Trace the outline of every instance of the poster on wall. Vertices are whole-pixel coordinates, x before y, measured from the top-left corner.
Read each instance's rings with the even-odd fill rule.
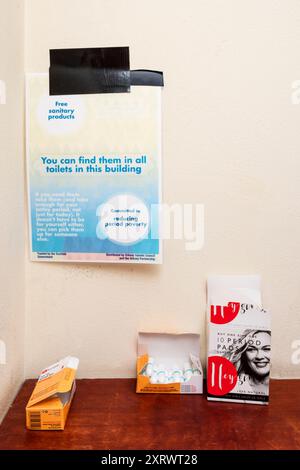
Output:
[[[49,74],[28,74],[27,79],[26,95],[27,101],[27,164],[31,260],[38,261],[106,262],[158,264],[162,262],[161,243],[159,236],[159,207],[161,200],[161,86],[132,86],[129,93],[116,93],[65,95],[49,95]]]

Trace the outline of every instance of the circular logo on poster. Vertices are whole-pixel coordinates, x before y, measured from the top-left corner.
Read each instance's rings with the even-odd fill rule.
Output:
[[[77,131],[83,124],[85,113],[84,103],[80,96],[54,96],[44,95],[39,102],[37,109],[37,118],[41,127],[45,129],[47,133],[54,135],[61,135],[71,133]]]
[[[97,216],[99,217],[99,221],[96,232],[99,239],[108,239],[117,244],[129,245],[134,244],[147,237],[150,227],[150,214],[148,209],[144,202],[139,198],[133,195],[127,194],[115,195],[97,208]]]

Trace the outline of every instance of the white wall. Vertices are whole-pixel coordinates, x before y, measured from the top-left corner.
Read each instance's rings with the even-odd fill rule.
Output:
[[[23,2],[15,0],[1,0],[0,29],[0,80],[6,84],[6,104],[0,104],[0,186],[1,190],[0,209],[1,228],[0,233],[1,254],[0,269],[0,422],[24,377],[24,206],[23,201],[24,197],[23,132],[23,36]]]
[[[138,329],[200,331],[204,336],[205,310],[205,282],[208,274],[262,273],[264,304],[273,311],[273,376],[300,376],[300,367],[291,363],[291,344],[294,339],[300,339],[299,290],[300,141],[299,137],[300,105],[291,105],[291,83],[300,78],[300,2],[296,0],[223,0],[163,0],[50,0],[28,0],[26,20],[26,70],[30,72],[46,72],[49,64],[48,50],[52,48],[130,45],[132,68],[162,69],[165,74],[164,105],[164,201],[171,203],[205,203],[205,247],[199,252],[186,252],[182,241],[165,242],[164,264],[160,267],[142,266],[40,264],[27,262],[27,293],[26,376],[35,376],[41,368],[66,354],[77,354],[81,360],[80,375],[88,377],[117,376],[134,376],[136,337]]]

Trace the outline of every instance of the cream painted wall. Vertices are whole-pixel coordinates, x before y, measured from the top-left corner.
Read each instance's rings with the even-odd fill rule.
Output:
[[[0,422],[24,377],[24,206],[23,202],[24,196],[23,121],[23,76],[24,72],[23,53],[23,2],[15,0],[1,0],[0,25],[0,80],[6,84],[6,104],[0,104],[0,186],[1,190],[0,207],[0,217],[2,224],[0,233],[1,251],[0,274]]]
[[[48,70],[48,50],[52,48],[130,45],[132,68],[151,68],[165,71],[165,82],[163,111],[164,201],[170,203],[203,203],[205,207],[205,245],[200,252],[186,252],[183,241],[166,241],[164,245],[164,263],[161,267],[143,266],[41,264],[26,262],[26,376],[35,376],[42,367],[67,354],[75,354],[81,359],[80,377],[125,377],[134,375],[137,330],[179,330],[201,332],[204,359],[205,283],[208,274],[262,273],[264,305],[273,311],[273,377],[300,377],[300,365],[292,365],[291,358],[293,340],[300,339],[299,239],[300,235],[300,141],[299,137],[300,105],[291,104],[292,82],[300,79],[300,3],[296,0],[282,1],[268,0],[188,0],[151,0],[28,0],[26,18],[26,72],[44,72]]]

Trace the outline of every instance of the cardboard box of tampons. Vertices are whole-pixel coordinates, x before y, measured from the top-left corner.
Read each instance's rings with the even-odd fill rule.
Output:
[[[79,360],[74,357],[68,356],[60,361],[48,367],[42,371],[26,407],[26,427],[31,430],[63,430],[65,426],[67,417],[75,391],[75,377],[78,366]]]
[[[200,350],[200,334],[184,333],[180,334],[164,333],[140,332],[138,336],[137,380],[136,393],[143,393],[187,394],[195,393],[196,394],[203,394],[203,373],[201,363],[199,358]]]

